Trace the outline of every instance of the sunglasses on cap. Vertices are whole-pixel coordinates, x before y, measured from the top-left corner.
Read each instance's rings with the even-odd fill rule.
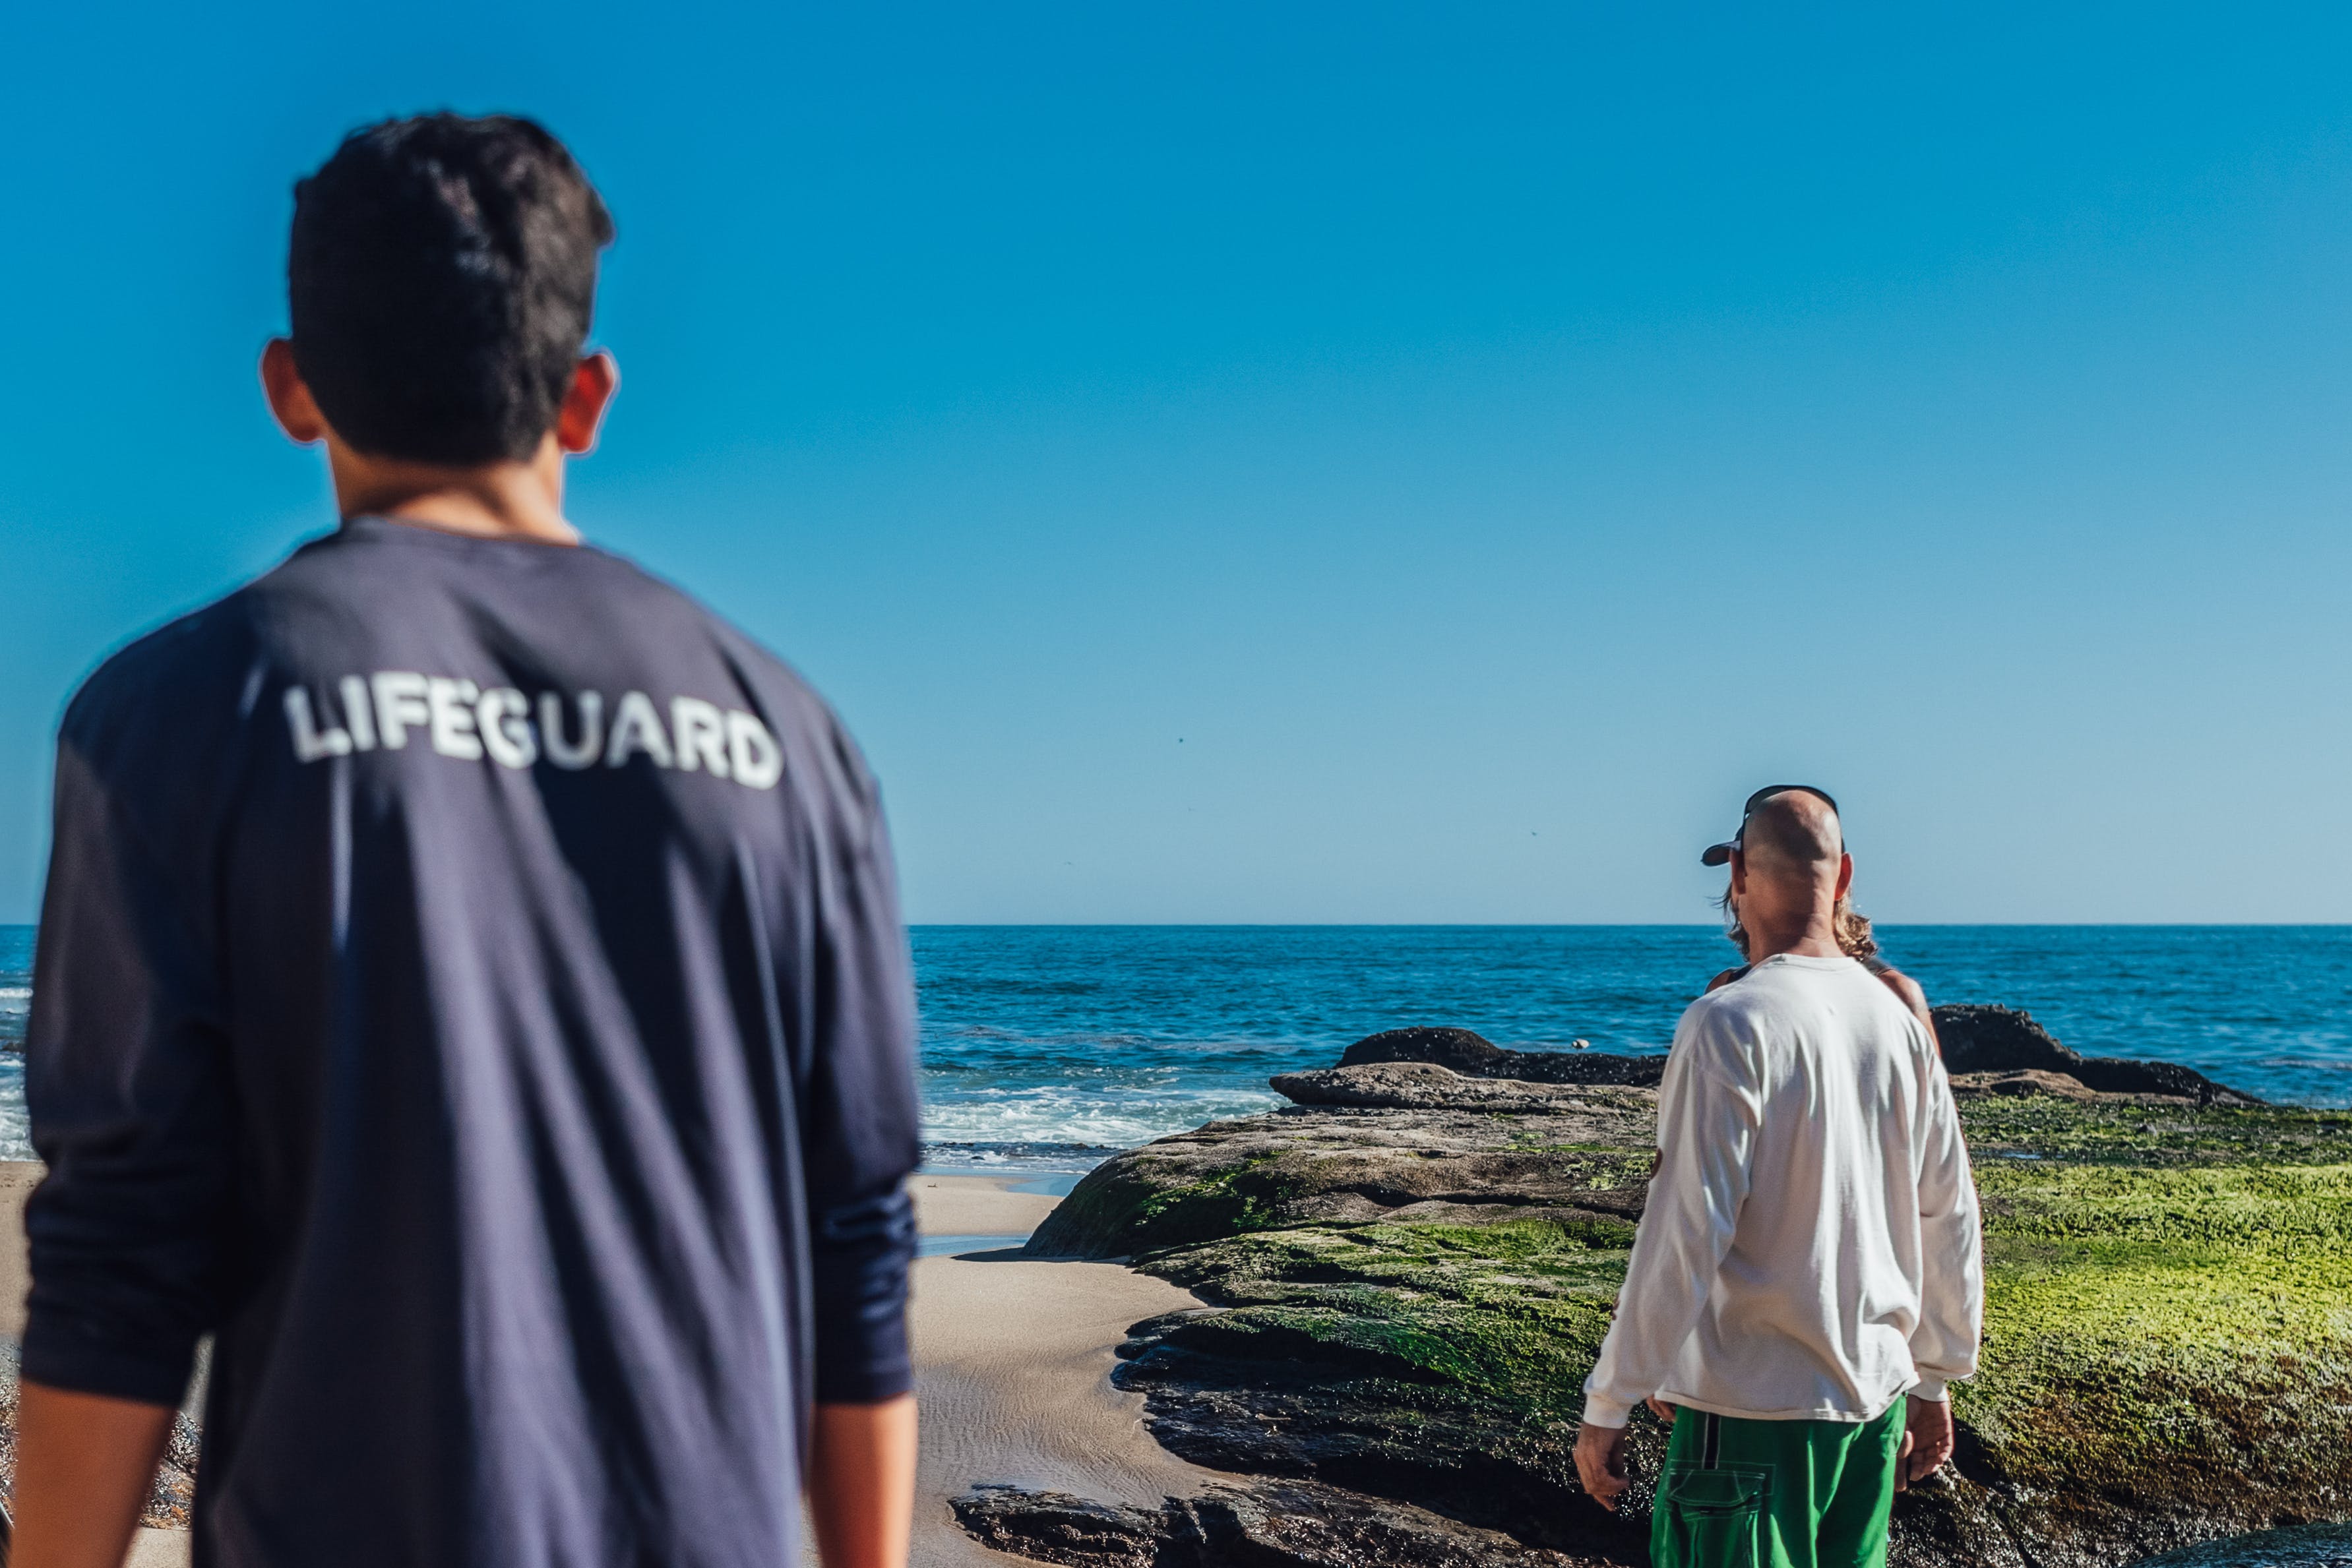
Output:
[[[1729,841],[1711,845],[1702,852],[1702,864],[1712,867],[1727,864],[1733,852],[1740,848],[1747,822],[1758,806],[1768,798],[1782,792],[1801,791],[1816,797],[1827,804],[1834,813],[1840,811],[1835,800],[1826,791],[1816,787],[1801,784],[1775,784],[1757,790],[1748,797],[1743,808],[1740,831]]]

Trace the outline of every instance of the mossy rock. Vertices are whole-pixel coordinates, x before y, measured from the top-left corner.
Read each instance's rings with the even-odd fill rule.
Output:
[[[1629,1516],[1604,1517],[1577,1496],[1568,1455],[1588,1374],[1621,1282],[1650,1140],[1636,1103],[1617,1103],[1610,1135],[1493,1116],[1483,1132],[1411,1112],[1288,1113],[1202,1131],[1181,1156],[1181,1182],[1132,1154],[1097,1176],[1089,1222],[1099,1240],[1223,1309],[1139,1325],[1123,1380],[1147,1393],[1154,1431],[1186,1457],[1245,1471],[1306,1476],[1421,1504],[1544,1546],[1638,1563],[1639,1494]],[[1895,1563],[2100,1568],[2217,1535],[2352,1515],[2352,1113],[2000,1094],[1963,1103],[1987,1218],[1988,1322],[1983,1370],[1955,1391],[1963,1439],[1952,1482],[1906,1496],[1897,1511]],[[1419,1160],[1459,1176],[1505,1155],[1522,1163],[1537,1202],[1510,1206],[1496,1188],[1455,1181],[1450,1193],[1347,1209],[1333,1174]],[[1663,1437],[1637,1416],[1633,1446],[1653,1466]],[[1351,1168],[1339,1147],[1352,1137],[1372,1152]]]
[[[1980,1375],[1955,1387],[1955,1413],[1974,1438],[1967,1463],[2003,1497],[2018,1536],[2082,1561],[2117,1562],[2216,1535],[2352,1514],[2352,1163],[2220,1166],[1991,1163],[1978,1176],[1987,1208],[1987,1339]]]
[[[1273,1161],[1261,1160],[1209,1172],[1193,1180],[1167,1180],[1147,1165],[1115,1162],[1090,1174],[1054,1211],[1048,1225],[1028,1246],[1031,1252],[1049,1256],[1115,1256],[1139,1249],[1171,1247],[1264,1228],[1276,1223],[1276,1213],[1282,1189],[1279,1173],[1265,1169]]]
[[[1655,1093],[1646,1090],[1597,1086],[1537,1113],[1511,1114],[1454,1110],[1374,1110],[1295,1106],[1262,1116],[1216,1123],[1129,1151],[1086,1176],[1032,1237],[1027,1249],[1034,1256],[1109,1258],[1296,1225],[1474,1218],[1610,1216],[1629,1220],[1637,1211],[1651,1164]]]

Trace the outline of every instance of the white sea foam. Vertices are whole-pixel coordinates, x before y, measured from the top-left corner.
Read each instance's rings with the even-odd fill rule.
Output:
[[[24,1062],[20,1056],[0,1054],[0,1159],[30,1159],[35,1157],[29,1135],[29,1124],[24,1098]]]
[[[924,1137],[930,1144],[982,1145],[1066,1145],[1122,1149],[1220,1118],[1256,1114],[1283,1103],[1270,1092],[1233,1090],[1194,1091],[1159,1086],[1149,1092],[1087,1091],[1058,1085],[1034,1085],[961,1092],[950,1099],[934,1099],[925,1106]]]

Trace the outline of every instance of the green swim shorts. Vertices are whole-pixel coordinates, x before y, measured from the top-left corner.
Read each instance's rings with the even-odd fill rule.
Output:
[[[1675,1423],[1654,1512],[1652,1551],[1654,1568],[1882,1568],[1886,1560],[1889,1519],[1907,1401],[1899,1396],[1889,1409],[1869,1423],[1737,1419],[1684,1408]]]

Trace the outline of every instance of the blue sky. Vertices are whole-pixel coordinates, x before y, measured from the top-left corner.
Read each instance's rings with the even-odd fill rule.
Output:
[[[571,514],[593,537],[685,584],[796,662],[843,709],[886,780],[915,920],[1696,920],[1708,915],[1696,853],[1758,782],[1816,779],[1845,798],[1864,906],[1890,920],[2352,920],[2352,855],[2340,824],[2352,768],[2352,13],[2155,6],[1735,9],[1483,5],[533,7],[423,4],[387,8],[10,7],[0,27],[9,221],[0,256],[0,920],[30,918],[40,878],[49,728],[75,681],[123,638],[227,589],[332,519],[320,464],[268,425],[252,362],[282,318],[289,186],[355,123],[429,106],[532,112],[572,144],[618,215],[597,331],[625,375],[604,449],[575,469]]]

